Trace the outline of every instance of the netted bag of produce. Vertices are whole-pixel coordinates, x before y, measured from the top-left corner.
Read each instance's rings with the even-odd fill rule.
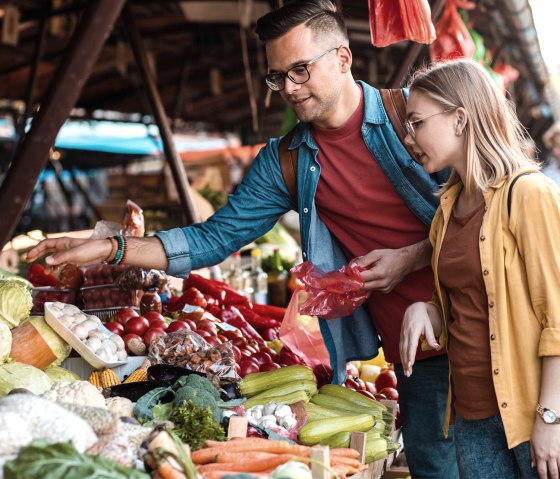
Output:
[[[231,343],[226,342],[214,347],[210,346],[201,336],[192,331],[184,329],[167,334],[151,341],[149,352],[149,358],[152,364],[163,363],[182,367],[203,373],[210,377],[217,377],[220,381],[231,382],[241,380],[235,369],[235,361]]]
[[[116,285],[122,289],[145,290],[155,289],[158,290],[166,289],[168,280],[167,275],[162,271],[154,269],[146,269],[134,266],[129,266],[122,272],[116,280]]]

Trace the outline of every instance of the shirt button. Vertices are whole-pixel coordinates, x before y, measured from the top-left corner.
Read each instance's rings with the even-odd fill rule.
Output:
[[[304,208],[303,211],[304,213],[308,213],[308,208]]]
[[[495,340],[496,338],[497,337],[493,334],[491,334],[490,337],[491,340]]]
[[[496,375],[500,374],[499,373],[499,369],[497,368],[493,370],[493,373]]]
[[[483,275],[487,275],[489,274],[489,270],[488,269],[484,269],[483,271]]]
[[[306,252],[304,252],[302,253],[303,257],[307,257],[307,256]]]
[[[493,308],[494,306],[494,302],[490,301],[488,304],[489,308]]]
[[[313,172],[316,170],[316,167],[312,166],[311,168],[310,166],[310,171]]]
[[[486,237],[483,235],[480,236],[480,241],[485,241]]]
[[[504,401],[501,405],[502,408],[507,408],[507,403],[505,402]]]

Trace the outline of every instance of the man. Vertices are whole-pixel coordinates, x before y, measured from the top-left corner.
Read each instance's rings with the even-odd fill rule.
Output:
[[[320,321],[324,340],[329,350],[336,383],[344,382],[346,360],[372,358],[378,351],[377,332],[382,337],[386,359],[399,363],[398,342],[402,317],[408,304],[431,298],[433,279],[429,265],[431,250],[427,239],[429,225],[436,210],[438,184],[410,156],[399,140],[382,106],[379,91],[364,83],[354,81],[351,71],[352,57],[343,18],[329,0],[304,0],[290,3],[262,17],[257,24],[257,33],[266,46],[269,72],[265,81],[272,90],[278,91],[300,120],[291,139],[290,148],[298,151],[297,203],[291,198],[281,173],[278,153],[279,139],[271,139],[261,151],[228,204],[206,222],[159,233],[154,238],[130,239],[125,263],[168,270],[171,275],[186,276],[193,269],[218,263],[239,248],[267,232],[287,210],[299,211],[303,257],[324,270],[338,269],[353,257],[365,268],[363,278],[372,294],[367,303],[345,318]],[[418,352],[420,359],[411,378],[405,378],[400,365],[396,365],[406,456],[414,478],[457,478],[453,441],[444,439],[442,429],[448,386],[448,363],[443,351]],[[46,263],[56,265],[69,260],[80,263],[100,262],[114,256],[109,240],[88,241],[62,239],[46,241],[31,252],[30,260],[47,251],[58,252]]]

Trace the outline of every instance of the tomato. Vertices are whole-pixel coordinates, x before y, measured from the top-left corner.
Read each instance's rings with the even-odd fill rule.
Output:
[[[209,337],[205,337],[205,341],[209,344],[214,347],[218,346],[222,343],[221,342],[216,336],[211,336]]]
[[[152,327],[147,330],[142,339],[148,349],[150,345],[154,338],[158,338],[166,334],[166,332],[162,329]]]
[[[143,316],[147,319],[151,326],[153,321],[158,320],[166,322],[165,321],[165,320],[162,314],[161,314],[156,311],[147,311]]]
[[[369,381],[364,381],[364,382],[366,386],[366,390],[370,392],[370,393],[374,395],[378,392],[375,386],[375,384]]]
[[[215,335],[203,329],[197,329],[196,332],[198,335],[206,339],[207,338],[215,338]]]
[[[237,329],[233,330],[227,330],[222,333],[228,340],[233,340],[233,339],[242,337],[242,332]]]
[[[150,326],[148,321],[145,317],[139,316],[138,317],[134,317],[130,319],[125,323],[124,328],[124,332],[127,334],[136,334],[140,336],[144,335]]]
[[[379,393],[384,395],[388,398],[386,399],[394,400],[398,400],[399,396],[399,394],[397,390],[391,387],[387,387],[380,390]]]
[[[348,376],[344,384],[346,388],[352,389],[358,391],[365,391],[366,389],[365,383],[358,377]]]
[[[377,401],[385,400],[388,398],[383,394],[378,393],[374,395],[374,396]]]
[[[118,322],[124,326],[128,320],[134,317],[138,317],[140,315],[134,309],[130,308],[121,308],[115,315],[114,319]]]
[[[172,321],[169,325],[166,331],[169,333],[180,330],[185,329],[191,330],[190,326],[184,321],[178,320],[174,321]]]
[[[231,347],[236,364],[237,363],[239,363],[241,359],[242,355],[240,349],[234,345],[231,345]]]
[[[165,331],[168,327],[168,325],[166,321],[162,319],[154,319],[150,321],[149,322],[150,328],[156,328],[161,329]]]
[[[259,351],[255,353],[252,357],[257,360],[260,366],[261,366],[266,363],[270,363],[273,361],[272,360],[271,356],[267,353],[262,351]]]
[[[232,344],[236,346],[241,349],[244,349],[247,345],[247,341],[245,338],[241,337],[238,337],[231,340]]]
[[[377,377],[375,381],[375,388],[379,391],[387,387],[396,389],[397,383],[397,379],[396,375],[393,370],[389,369],[381,372]]]
[[[278,362],[283,364],[290,365],[299,365],[303,364],[303,362],[300,357],[299,357],[290,351],[288,351],[283,349],[280,354],[278,358]]]
[[[279,328],[266,328],[261,331],[261,335],[265,341],[271,341],[279,338],[278,330]]]
[[[259,372],[259,368],[258,364],[250,359],[251,358],[247,358],[240,361],[239,366],[239,373],[241,377],[244,377],[249,374]]]
[[[362,395],[370,399],[375,400],[375,395],[366,390],[358,390],[355,392],[357,392]]]
[[[122,324],[118,322],[114,321],[111,322],[107,323],[106,322],[105,326],[108,330],[117,335],[122,336],[124,333],[124,328]]]
[[[264,363],[260,365],[259,370],[261,372],[271,371],[276,369],[280,369],[281,366],[279,364],[272,362],[268,362],[270,363]]]
[[[203,309],[205,309],[207,305],[207,302],[203,294],[196,288],[192,287],[183,292],[182,297],[185,301],[185,303],[195,306],[199,306]]]
[[[125,345],[126,352],[130,355],[135,355],[140,356],[146,353],[146,347],[142,339],[139,335],[135,334],[126,334],[123,338]]]

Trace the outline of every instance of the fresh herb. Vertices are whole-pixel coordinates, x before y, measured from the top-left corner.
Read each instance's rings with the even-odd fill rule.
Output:
[[[190,445],[193,450],[197,449],[207,440],[225,440],[226,438],[222,426],[212,418],[212,411],[210,408],[202,409],[197,406],[193,401],[189,400],[179,406],[174,408],[169,419],[174,423],[174,427],[173,432],[184,442]]]
[[[38,441],[22,449],[16,459],[4,463],[4,479],[11,479],[133,479],[150,479],[149,475],[137,470],[127,468],[100,455],[93,456],[79,453],[70,442],[50,445],[42,441]]]

